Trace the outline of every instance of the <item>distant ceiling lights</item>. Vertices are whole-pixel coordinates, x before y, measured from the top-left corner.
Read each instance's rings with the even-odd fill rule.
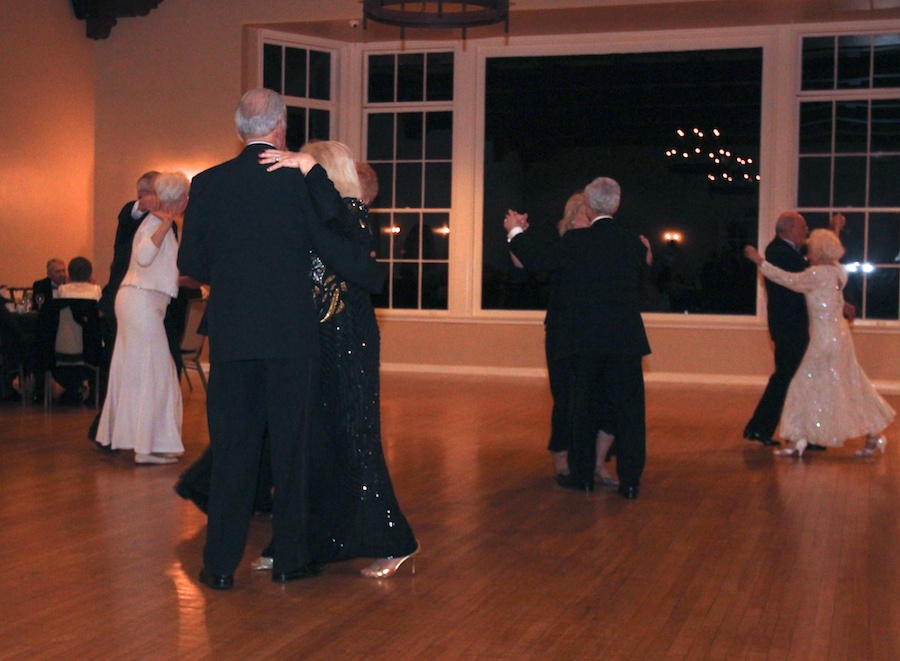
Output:
[[[428,2],[415,2],[408,0],[364,0],[364,12],[363,27],[370,20],[400,27],[402,39],[406,28],[461,28],[465,39],[467,28],[503,23],[507,32],[509,25],[509,0],[462,0],[454,2],[446,2],[439,0]]]

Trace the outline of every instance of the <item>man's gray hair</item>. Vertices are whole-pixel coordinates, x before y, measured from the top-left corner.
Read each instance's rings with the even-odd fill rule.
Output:
[[[154,193],[153,183],[155,178],[160,172],[154,171],[148,171],[141,176],[137,181],[137,193],[138,197],[142,197],[144,195]]]
[[[155,191],[161,205],[170,205],[180,200],[180,198],[188,193],[190,184],[186,176],[181,172],[165,172],[157,174],[155,178],[154,183]]]
[[[584,192],[587,204],[594,211],[603,215],[614,215],[618,209],[620,201],[621,191],[619,184],[613,179],[605,177],[598,177],[585,187]]]
[[[265,88],[256,88],[245,93],[239,102],[235,111],[235,120],[238,133],[244,140],[266,136],[274,131],[279,122],[286,123],[286,106],[282,97],[273,91]]]

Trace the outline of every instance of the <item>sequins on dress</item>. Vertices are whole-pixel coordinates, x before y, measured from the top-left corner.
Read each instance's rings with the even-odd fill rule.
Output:
[[[843,316],[843,290],[849,276],[841,265],[815,265],[799,273],[788,273],[764,261],[760,269],[765,277],[781,285],[805,295],[810,325],[810,341],[802,362],[789,387],[781,419],[781,435],[792,441],[802,440],[826,446],[842,446],[846,439],[879,434],[893,419],[896,413],[875,390],[857,360],[849,326]]]
[[[310,501],[311,541],[314,560],[324,562],[362,557],[400,557],[413,552],[418,545],[395,497],[381,442],[379,381],[380,337],[373,305],[367,292],[343,280],[320,261],[314,259],[312,273],[320,319],[320,354],[324,428],[320,434],[314,434],[311,450]],[[370,249],[374,249],[374,240],[368,227],[368,209],[358,199],[345,199],[347,212],[332,229]]]

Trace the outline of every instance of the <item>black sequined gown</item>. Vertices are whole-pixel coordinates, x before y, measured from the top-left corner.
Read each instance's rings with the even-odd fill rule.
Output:
[[[310,465],[310,538],[315,562],[327,562],[362,557],[397,557],[413,553],[418,543],[397,502],[381,444],[379,380],[380,340],[376,317],[369,293],[342,280],[313,255],[314,290],[320,313],[320,356],[324,430],[313,438]],[[368,210],[358,199],[345,199],[348,211],[335,228],[339,233],[374,249],[374,240],[368,227]]]

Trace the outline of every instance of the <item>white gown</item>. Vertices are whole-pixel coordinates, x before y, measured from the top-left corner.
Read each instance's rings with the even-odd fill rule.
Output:
[[[843,316],[843,290],[849,277],[841,265],[816,265],[798,273],[789,273],[763,261],[761,271],[765,277],[781,285],[805,295],[809,319],[810,342],[799,368],[789,386],[781,420],[781,435],[792,441],[801,440],[827,446],[842,446],[846,439],[869,435],[878,435],[894,418],[895,412],[875,390],[857,361],[849,326]]]
[[[111,363],[107,394],[97,432],[97,443],[116,449],[133,449],[136,454],[184,453],[181,437],[183,412],[182,395],[175,365],[170,352],[163,320],[174,289],[177,293],[177,242],[173,234],[168,234],[159,250],[148,239],[159,224],[159,220],[150,214],[139,228],[134,240],[129,271],[123,283],[133,281],[135,285],[121,285],[115,300],[117,332]],[[138,286],[142,284],[157,285],[164,281],[169,292]]]

